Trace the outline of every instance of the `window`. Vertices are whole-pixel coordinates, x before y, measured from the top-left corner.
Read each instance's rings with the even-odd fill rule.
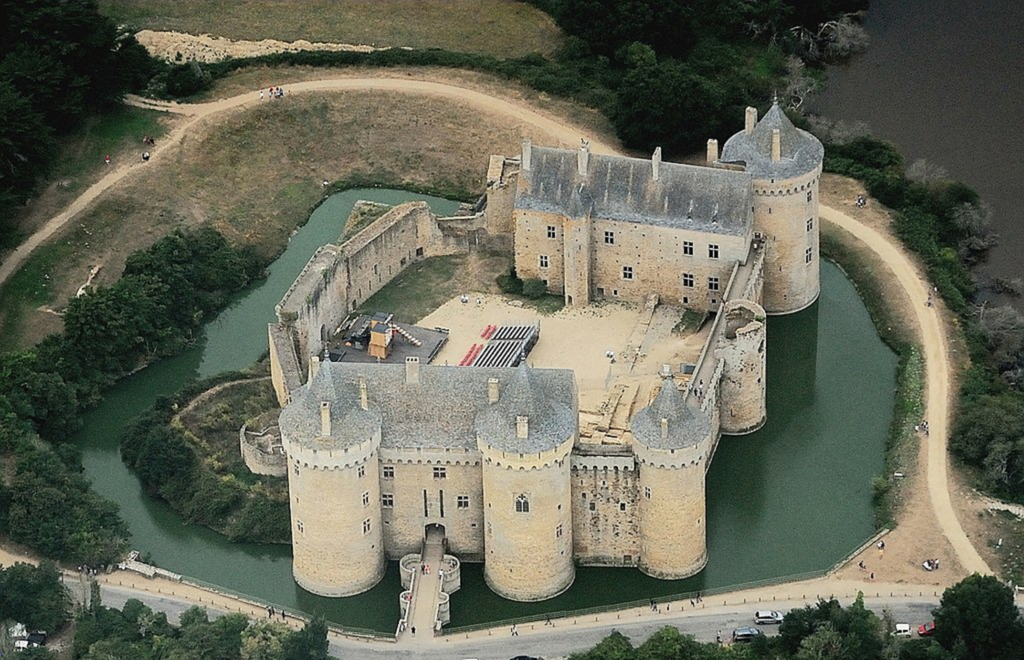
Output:
[[[628,280],[632,280],[634,276],[633,266],[623,266],[622,271],[622,278]]]
[[[530,508],[529,503],[527,496],[521,494],[515,498],[515,509],[516,513],[529,513]]]
[[[687,256],[693,256],[694,252],[694,243],[691,241],[683,241],[683,254]]]
[[[469,509],[470,505],[470,501],[469,496],[461,495],[457,497],[457,509]]]
[[[620,502],[619,507],[621,512],[622,511],[626,511],[627,505],[625,502]]]
[[[304,534],[304,526],[303,522],[301,520],[297,521],[296,520],[296,525],[297,529],[300,534]]]
[[[806,225],[806,231],[809,232],[813,230],[813,218],[811,218],[807,220]]]
[[[805,263],[810,264],[813,259],[813,248],[808,247],[805,251]]]
[[[684,287],[690,288],[694,287],[694,275],[689,273],[684,273],[682,277],[682,282]]]
[[[708,249],[708,254],[709,258],[715,259],[719,258],[719,246],[716,244],[709,244]]]
[[[371,523],[370,519],[365,519],[362,524],[362,528],[363,532],[364,535],[369,533],[371,529]]]
[[[369,493],[367,492],[363,492],[362,497],[362,503],[364,507],[369,505]]]
[[[539,264],[540,268],[549,268],[549,259],[547,255],[540,255],[539,260]]]
[[[383,469],[383,477],[389,479],[393,479],[395,474],[394,466],[384,466]]]
[[[644,489],[644,495],[646,499],[651,499],[651,488],[647,485]]]
[[[589,510],[592,511],[596,511],[596,502],[592,501],[589,504]]]
[[[708,289],[711,291],[719,291],[719,277],[709,277],[708,282]]]
[[[365,476],[365,466],[361,465],[357,468],[357,475],[360,479],[361,478]]]
[[[394,502],[393,494],[382,494],[382,508],[393,508]]]
[[[547,239],[556,239],[556,226],[547,225]]]
[[[807,202],[811,202],[813,198],[812,196],[812,192],[814,191],[808,191],[807,194]]]
[[[614,245],[615,241],[614,236],[614,232],[610,231],[604,231],[604,243],[608,245]]]
[[[563,526],[564,525],[560,524],[556,526],[555,534],[556,538],[561,538],[563,535]]]
[[[299,463],[295,463],[293,469],[294,473],[297,477],[300,473]]]
[[[446,467],[433,467],[433,477],[436,479],[446,479]]]

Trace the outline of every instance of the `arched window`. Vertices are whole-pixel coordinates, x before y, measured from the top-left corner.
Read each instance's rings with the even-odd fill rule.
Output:
[[[526,495],[522,494],[516,497],[515,504],[515,509],[517,513],[529,513],[530,506],[529,504],[529,500]]]

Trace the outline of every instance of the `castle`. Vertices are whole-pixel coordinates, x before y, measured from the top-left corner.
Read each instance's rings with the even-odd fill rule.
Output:
[[[706,167],[662,162],[659,149],[651,160],[597,155],[585,144],[577,151],[524,145],[519,158],[491,157],[485,210],[461,218],[435,219],[421,205],[392,211],[345,244],[318,251],[278,308],[278,322],[270,327],[272,377],[281,405],[280,430],[288,467],[295,580],[309,592],[347,597],[369,589],[383,577],[386,560],[418,552],[428,530],[443,530],[448,552],[465,561],[483,561],[487,585],[506,598],[524,601],[552,598],[572,585],[576,565],[631,566],[664,580],[689,577],[706,565],[705,475],[721,435],[752,433],[765,422],[765,315],[793,313],[813,304],[818,295],[818,184],[824,152],[818,139],[793,126],[777,104],[761,119],[748,107],[745,128],[727,141],[719,156],[717,142],[709,140]],[[426,364],[411,356],[401,365],[320,361],[327,335],[355,306],[354,289],[367,296],[416,259],[510,237],[519,277],[540,279],[570,305],[581,306],[596,300],[664,301],[716,315],[689,382],[679,382],[666,372],[650,400],[632,414],[622,443],[581,442],[578,393],[573,371],[541,368],[464,368]]]

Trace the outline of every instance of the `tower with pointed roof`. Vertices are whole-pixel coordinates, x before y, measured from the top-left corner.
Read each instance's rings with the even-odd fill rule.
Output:
[[[786,314],[799,311],[814,303],[819,293],[819,241],[818,188],[824,152],[821,142],[811,134],[794,126],[776,101],[759,122],[756,108],[747,108],[744,130],[734,135],[725,143],[719,163],[742,165],[753,177],[753,224],[756,238],[758,234],[764,242],[764,285],[762,305],[768,314]]]
[[[520,601],[535,601],[550,598],[569,588],[575,577],[572,536],[573,532],[570,474],[570,455],[578,436],[578,411],[547,396],[524,363],[517,370],[509,385],[477,415],[475,424],[478,447],[482,457],[483,494],[486,505],[484,512],[484,577],[493,591],[509,599]]]
[[[707,563],[705,497],[705,478],[714,438],[712,422],[708,415],[688,402],[679,391],[674,380],[670,377],[662,382],[661,390],[651,404],[634,415],[630,423],[634,441],[633,448],[639,473],[639,509],[641,540],[640,569],[647,574],[661,579],[681,579],[698,573]]]

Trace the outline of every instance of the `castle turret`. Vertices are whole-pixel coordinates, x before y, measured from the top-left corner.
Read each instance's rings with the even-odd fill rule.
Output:
[[[535,601],[552,597],[567,589],[574,580],[569,456],[578,434],[578,419],[570,407],[558,402],[533,378],[524,363],[494,402],[477,416],[476,431],[483,462],[482,466],[485,530],[485,556],[484,575],[487,583],[499,596],[518,601]]]
[[[756,121],[756,110],[748,107],[745,129],[729,138],[722,151],[720,162],[742,164],[753,177],[754,199],[754,231],[763,235],[765,240],[764,287],[762,305],[768,314],[784,314],[799,311],[812,304],[819,295],[819,240],[818,187],[824,152],[822,144],[813,135],[795,127],[776,102],[760,121]]]
[[[366,591],[379,582],[385,571],[378,461],[381,438],[381,415],[368,409],[368,400],[373,397],[360,378],[341,378],[335,375],[335,363],[324,362],[308,385],[295,392],[292,401],[280,414],[280,429],[288,465],[289,492],[292,526],[293,574],[297,583],[309,592],[325,596],[349,596]]]
[[[712,438],[712,424],[706,414],[687,405],[674,380],[664,379],[660,393],[651,404],[634,415],[631,421],[635,453],[639,469],[641,553],[639,567],[646,574],[663,579],[679,579],[691,576],[702,570],[707,561],[705,503],[705,475]]]
[[[760,428],[766,422],[766,358],[765,311],[760,305],[746,300],[734,300],[726,304],[724,311],[724,327],[715,349],[717,357],[724,362],[719,394],[720,416],[720,429],[723,434],[738,435],[750,433]]]

